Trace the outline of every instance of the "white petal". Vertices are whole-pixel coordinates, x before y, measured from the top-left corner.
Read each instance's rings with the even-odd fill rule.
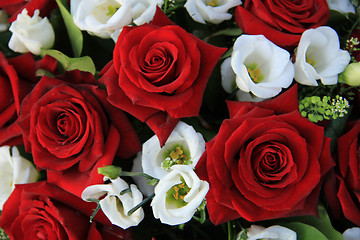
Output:
[[[350,228],[346,230],[343,234],[344,240],[359,240],[360,238],[360,228],[358,227],[352,227],[354,228]]]
[[[235,82],[236,76],[231,66],[231,59],[230,57],[226,59],[225,59],[223,63],[221,65],[221,74],[222,86],[226,92],[231,93],[236,89],[236,84]]]
[[[254,225],[252,225],[248,230],[247,236],[248,234],[248,240],[268,239],[281,240],[296,240],[297,238],[297,234],[293,230],[280,226],[276,225],[266,228],[260,226]]]

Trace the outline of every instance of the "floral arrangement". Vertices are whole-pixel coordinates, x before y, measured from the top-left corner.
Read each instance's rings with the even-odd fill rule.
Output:
[[[232,240],[279,239],[360,240],[360,2],[356,0],[106,0],[33,0],[0,1],[0,239],[227,239]]]

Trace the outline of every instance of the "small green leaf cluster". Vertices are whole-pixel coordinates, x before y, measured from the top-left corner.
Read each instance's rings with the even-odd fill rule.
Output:
[[[303,117],[307,117],[310,121],[315,123],[319,121],[325,120],[336,119],[345,116],[348,112],[347,110],[350,106],[346,99],[336,94],[336,98],[332,98],[329,96],[323,96],[322,98],[318,96],[304,97],[299,103],[299,111]]]
[[[3,229],[0,228],[0,240],[9,240],[9,238],[6,233],[5,233]]]

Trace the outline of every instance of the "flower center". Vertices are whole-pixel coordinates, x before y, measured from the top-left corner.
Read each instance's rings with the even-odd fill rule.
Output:
[[[255,83],[259,83],[264,80],[264,76],[261,72],[261,69],[257,67],[257,65],[256,63],[252,63],[248,65],[246,65],[248,73],[249,73],[250,77],[253,81]]]
[[[219,4],[218,0],[211,0],[207,2],[206,5],[213,7],[219,6]]]
[[[100,23],[105,24],[116,12],[121,6],[119,3],[113,0],[109,0],[102,4],[95,6],[95,7],[92,12],[92,13],[94,16]]]
[[[314,67],[316,66],[316,62],[315,59],[310,57],[306,54],[306,62]]]
[[[107,9],[108,11],[106,15],[110,17],[112,17],[120,7],[119,5],[119,7],[115,7],[111,5],[109,5]]]
[[[176,164],[180,164],[187,165],[192,163],[193,162],[188,160],[190,160],[190,155],[188,151],[183,146],[179,144],[175,144],[170,148],[171,149],[165,150],[163,154],[164,160],[162,163],[162,168],[166,170],[170,170],[171,166],[175,165]]]
[[[188,203],[184,201],[185,196],[188,194],[191,189],[185,182],[185,181],[181,176],[181,181],[183,181],[179,184],[175,185],[167,191],[167,195],[166,200],[168,203],[175,204],[175,205],[177,208],[182,207],[187,205]]]

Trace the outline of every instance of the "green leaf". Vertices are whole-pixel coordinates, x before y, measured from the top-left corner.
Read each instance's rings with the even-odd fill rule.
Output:
[[[243,33],[241,29],[239,28],[226,28],[228,29],[224,29],[214,33],[210,35],[205,38],[204,37],[204,41],[207,41],[212,38],[216,36],[224,35],[227,36],[235,36],[233,37],[239,36]]]
[[[319,217],[311,216],[296,217],[294,220],[298,223],[300,223],[314,227],[318,231],[326,238],[323,239],[334,240],[342,240],[343,238],[341,233],[334,229],[331,223],[330,219],[324,206],[320,205],[319,206],[318,211]],[[320,240],[320,238],[312,237],[314,238],[297,238],[300,239],[315,239]],[[280,224],[287,227],[287,223],[283,224]],[[314,230],[305,230],[311,232]],[[304,228],[300,228],[301,231]]]
[[[96,71],[96,69],[95,65],[90,57],[86,56],[77,58],[71,58],[67,56],[59,51],[55,50],[46,50],[42,49],[41,52],[41,56],[44,57],[45,55],[49,55],[57,59],[60,66],[60,71],[69,71],[77,69],[83,71],[89,72],[94,75]]]
[[[311,239],[322,240],[328,240],[328,238],[317,229],[314,227],[303,223],[297,222],[292,222],[294,223],[289,223],[281,224],[284,226],[296,232],[297,234],[297,240],[307,240]]]
[[[65,24],[70,40],[73,51],[74,56],[76,57],[80,57],[81,55],[82,50],[83,46],[83,36],[81,30],[74,24],[73,19],[70,13],[61,0],[56,0],[56,1],[58,5]]]
[[[350,114],[347,114],[343,117],[339,118],[331,120],[331,121],[327,127],[326,127],[324,135],[327,137],[331,138],[331,152],[334,152],[336,147],[336,142],[337,138],[341,136],[345,128],[348,121],[348,118]],[[351,112],[351,109],[348,111]]]

